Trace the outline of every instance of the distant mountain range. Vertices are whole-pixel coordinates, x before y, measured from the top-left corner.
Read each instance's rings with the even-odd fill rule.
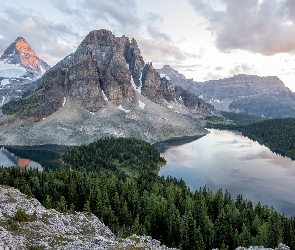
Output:
[[[45,62],[39,58],[31,47],[26,41],[23,37],[18,37],[4,52],[0,59],[0,108],[5,103],[9,102],[8,101],[17,99],[22,96],[23,92],[34,90],[37,86],[39,82],[34,82],[44,74],[51,67]]]
[[[213,105],[216,109],[226,111],[243,112],[249,114],[271,118],[280,117],[295,117],[295,94],[289,88],[285,87],[282,81],[277,77],[273,76],[261,77],[254,75],[245,75],[243,74],[219,80],[212,80],[204,82],[196,82],[191,79],[186,79],[185,76],[169,66],[170,65],[166,65],[162,68],[157,70],[161,76],[167,79],[175,85],[180,86],[192,92],[207,102]]]
[[[109,30],[97,30],[89,33],[74,53],[66,57],[42,76],[38,89],[30,95],[4,105],[2,110],[3,114],[10,115],[2,117],[2,121],[18,117],[26,125],[29,121],[30,126],[23,129],[24,125],[13,132],[13,141],[11,136],[7,136],[11,130],[11,126],[7,127],[7,133],[0,135],[0,144],[29,144],[37,144],[55,143],[62,144],[78,144],[93,141],[95,137],[100,137],[105,135],[128,136],[136,137],[152,142],[178,136],[202,134],[206,133],[197,118],[210,115],[214,108],[190,92],[172,84],[165,78],[161,78],[151,63],[145,64],[135,39],[130,39],[124,36],[120,38],[113,35]]]

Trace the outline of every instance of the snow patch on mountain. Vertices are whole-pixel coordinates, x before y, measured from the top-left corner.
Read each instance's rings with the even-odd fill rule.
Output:
[[[108,99],[103,90],[102,91],[103,97],[105,101],[108,101]]]
[[[0,60],[0,77],[7,78],[19,78],[23,77],[26,72],[26,69],[20,66],[20,64],[7,64],[3,62],[5,61]]]
[[[161,73],[160,76],[161,78],[165,77],[169,82],[171,80],[169,76],[166,76],[166,74]]]
[[[139,100],[139,107],[143,110],[145,107],[145,103],[144,103]]]
[[[42,65],[41,64],[40,68],[42,75],[47,71],[45,68],[44,69]]]
[[[4,104],[5,100],[5,96],[3,96],[2,99],[0,106],[1,108]]]
[[[66,102],[66,98],[65,96],[63,102],[62,106],[65,106]]]
[[[0,85],[3,86],[8,85],[10,83],[9,80],[10,79],[4,79],[2,80]]]
[[[118,109],[123,111],[127,113],[131,112],[129,111],[131,110],[127,110],[122,107],[122,105],[120,105],[119,104]]]
[[[138,88],[135,84],[132,76],[131,74],[131,82],[132,86],[134,89],[135,90],[139,93],[141,93],[142,84],[141,80],[141,76],[140,79],[140,85]]]
[[[140,82],[140,85],[137,90],[138,90],[139,93],[141,93],[142,85],[142,73],[141,73],[139,78]]]

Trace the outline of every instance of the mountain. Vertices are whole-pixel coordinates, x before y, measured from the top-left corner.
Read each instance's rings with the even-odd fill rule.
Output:
[[[201,134],[206,132],[196,117],[201,117],[212,113],[213,107],[183,88],[173,85],[166,79],[160,77],[151,63],[145,64],[135,39],[130,39],[124,36],[116,37],[108,30],[97,30],[89,33],[74,53],[66,57],[42,76],[39,87],[35,92],[28,96],[4,105],[2,110],[4,114],[17,116],[23,123],[36,122],[32,131],[31,126],[26,129],[31,132],[24,139],[24,131],[18,128],[17,133],[19,137],[17,143],[27,144],[27,138],[33,139],[31,143],[42,144],[55,142],[59,144],[77,144],[91,141],[96,137],[100,137],[104,135],[116,135],[137,137],[152,142],[178,136]],[[6,133],[4,142],[10,143]],[[59,131],[54,130],[61,127]]]
[[[166,64],[162,69],[157,70],[162,76],[169,80],[174,84],[189,90],[206,101],[210,103],[217,109],[225,111],[229,111],[242,112],[258,116],[262,116],[271,118],[275,117],[279,118],[284,117],[295,117],[295,95],[289,88],[285,87],[283,82],[277,77],[273,76],[261,77],[254,75],[246,75],[242,74],[227,78],[218,80],[212,80],[204,82],[196,82],[191,79],[189,80]]]
[[[6,103],[10,100],[15,100],[22,96],[23,92],[34,90],[39,83],[34,81],[41,77],[50,67],[48,64],[39,58],[31,47],[26,41],[23,37],[18,37],[4,52],[0,59],[0,107],[5,103]]]

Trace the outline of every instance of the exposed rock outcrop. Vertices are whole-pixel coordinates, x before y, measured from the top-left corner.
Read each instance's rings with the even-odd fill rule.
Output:
[[[105,249],[126,249],[129,247],[159,250],[167,250],[172,249],[160,244],[161,242],[153,239],[149,236],[141,236],[133,235],[125,239],[117,239],[108,227],[101,223],[99,219],[92,214],[88,214],[79,212],[73,212],[60,213],[53,209],[45,209],[36,199],[27,197],[16,189],[8,187],[0,186],[0,249],[21,250],[32,249],[33,247],[43,249],[61,249],[65,250],[80,249],[86,250]],[[13,218],[17,212],[21,210],[30,216],[28,220],[23,222],[15,221]]]

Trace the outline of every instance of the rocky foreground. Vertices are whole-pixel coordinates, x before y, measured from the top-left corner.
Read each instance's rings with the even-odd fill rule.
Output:
[[[171,249],[165,246],[162,246],[160,242],[148,236],[141,236],[133,235],[127,238],[116,238],[109,228],[100,222],[98,218],[91,214],[77,212],[71,213],[60,213],[53,209],[45,209],[36,199],[27,197],[15,188],[0,186],[0,249],[18,250],[33,249],[125,249],[134,249],[138,248],[143,249]],[[23,222],[13,219],[17,211],[22,210],[29,214],[29,219]]]
[[[0,250],[52,249],[62,249],[66,250],[75,249],[92,250],[99,249],[142,249],[167,250],[172,249],[160,244],[160,241],[153,239],[149,236],[141,236],[133,235],[127,238],[117,238],[108,227],[101,223],[99,219],[93,215],[79,212],[67,213],[60,213],[53,209],[46,209],[36,199],[28,197],[16,189],[5,186],[0,186]],[[248,250],[252,249],[261,250],[272,250],[261,246],[246,248],[240,247],[235,250]],[[16,215],[20,211],[24,211],[29,217],[24,220],[20,220]],[[286,245],[280,244],[278,249],[283,250],[291,250]]]

